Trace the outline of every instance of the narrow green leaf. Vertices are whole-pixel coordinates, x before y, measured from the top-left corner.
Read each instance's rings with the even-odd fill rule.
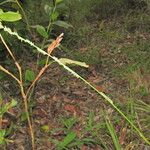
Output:
[[[0,20],[10,22],[12,22],[20,20],[22,18],[20,14],[17,12],[13,12],[9,11],[9,12],[0,13]]]
[[[6,131],[5,136],[6,136],[10,135],[13,131],[14,127],[15,126],[13,122],[12,121],[9,127]]]
[[[75,132],[72,132],[68,133],[68,134],[64,139],[62,142],[60,142],[58,146],[62,149],[64,148],[73,141],[76,137],[76,133]]]
[[[48,34],[43,26],[39,25],[37,25],[36,28],[37,32],[42,36],[45,38],[48,38]]]
[[[60,3],[64,0],[56,0],[56,2],[55,0],[56,4]]]
[[[4,144],[5,140],[5,136],[6,130],[2,129],[4,130],[0,130],[0,144]]]
[[[70,64],[72,64],[83,67],[88,68],[89,66],[84,62],[75,61],[70,59],[64,58],[60,58],[59,61],[65,65]]]
[[[8,103],[5,104],[0,110],[0,116],[1,116],[5,113],[11,108],[17,105],[17,101],[13,99],[12,100],[12,101]]]
[[[67,119],[66,119],[62,121],[66,128],[69,130],[72,128],[77,121],[77,118],[73,118],[75,117]]]
[[[25,80],[31,82],[35,79],[35,73],[34,72],[30,70],[26,70],[25,75]]]
[[[10,107],[15,107],[16,106],[18,102],[14,99],[13,98],[10,104]]]
[[[0,130],[0,138],[5,136],[6,130]]]
[[[117,150],[121,150],[121,145],[120,147],[119,140],[118,139],[114,128],[113,125],[109,119],[110,118],[106,118],[106,125],[109,131],[111,136],[114,143],[114,145],[116,149]]]
[[[58,20],[54,22],[53,23],[53,24],[64,28],[68,28],[73,27],[72,25],[67,23],[68,22]]]
[[[2,103],[3,99],[2,95],[1,94],[0,92],[0,103]]]

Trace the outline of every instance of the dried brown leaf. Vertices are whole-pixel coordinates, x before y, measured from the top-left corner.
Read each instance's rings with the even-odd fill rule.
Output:
[[[119,139],[119,142],[122,146],[125,142],[126,135],[127,133],[127,129],[124,127],[121,131]]]
[[[75,106],[70,104],[68,104],[64,106],[64,109],[72,113],[76,113],[76,111],[77,111]]]

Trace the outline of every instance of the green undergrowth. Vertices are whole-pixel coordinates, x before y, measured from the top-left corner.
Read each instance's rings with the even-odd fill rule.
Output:
[[[123,104],[116,105],[122,110],[124,110],[125,114],[150,138],[148,134],[150,118],[149,117],[149,106],[150,86],[149,82],[150,78],[150,49],[149,38],[150,40],[149,31],[150,31],[149,24],[150,17],[148,11],[134,10],[129,10],[128,12],[123,14],[119,16],[113,16],[107,19],[101,18],[90,22],[88,19],[84,18],[80,23],[76,21],[74,30],[72,29],[66,36],[71,37],[66,43],[67,47],[74,46],[73,50],[66,50],[66,53],[72,57],[78,60],[83,60],[94,66],[98,66],[99,70],[103,69],[104,67],[109,68],[109,73],[115,77],[118,77],[128,82],[125,100]],[[114,142],[115,147],[118,140],[114,132],[117,130],[113,128],[112,122],[114,125],[117,119],[114,119],[109,122],[101,122],[108,125],[104,128],[108,130],[111,141],[104,143],[110,148],[109,142]],[[133,128],[128,128],[128,137],[131,141],[128,144],[126,148],[132,147],[139,149],[139,143],[138,139],[134,139],[136,134],[131,134]],[[126,127],[129,125],[125,124],[124,126]],[[73,52],[74,56],[72,54]]]
[[[111,65],[112,63],[117,62],[118,64],[117,56],[120,53],[122,53],[126,60],[121,61],[126,65],[120,66],[128,70],[133,68],[143,67],[147,70],[149,70],[149,34],[148,35],[149,29],[149,13],[143,12],[133,12],[133,11],[119,17],[114,15],[111,19],[102,19],[104,20],[98,19],[93,21],[89,23],[88,20],[83,22],[79,23],[80,25],[71,30],[66,36],[71,38],[66,38],[66,44],[68,48],[73,46],[72,50],[66,50],[67,54],[72,56],[79,60],[83,60],[89,63],[94,65],[103,63],[107,63]]]
[[[52,130],[49,130],[48,126],[43,126],[42,128],[43,132],[47,132],[50,137],[50,141],[54,144],[57,149],[82,149],[83,147],[90,148],[100,148],[108,150],[111,149],[121,150],[122,149],[131,149],[129,148],[138,149],[142,149],[147,147],[148,148],[149,147],[144,144],[140,144],[139,140],[135,133],[134,131],[133,133],[133,128],[128,125],[124,119],[119,116],[110,108],[106,110],[102,109],[98,112],[91,111],[87,117],[83,118],[78,116],[74,117],[65,118],[61,117],[60,120],[60,124],[58,129],[58,127]],[[147,132],[149,128],[150,118],[148,117],[149,111],[149,107],[146,103],[141,100],[136,100],[132,98],[127,98],[127,102],[123,104],[116,104],[118,108],[119,108],[124,111],[127,117],[142,130],[146,134],[149,139],[150,137],[148,132]],[[58,135],[56,134],[60,134],[59,139],[54,135]]]

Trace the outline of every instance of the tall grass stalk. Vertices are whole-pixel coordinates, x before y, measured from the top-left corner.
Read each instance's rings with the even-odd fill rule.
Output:
[[[37,49],[37,51],[43,54],[44,55],[46,55],[50,57],[51,58],[65,69],[76,77],[80,79],[86,84],[90,87],[105,99],[119,114],[131,125],[138,134],[145,142],[146,143],[150,145],[150,142],[144,135],[140,130],[139,128],[135,126],[131,120],[118,108],[113,102],[105,93],[101,92],[97,89],[91,84],[81,76],[75,72],[67,66],[62,63],[59,59],[53,56],[52,56],[43,50],[41,49],[33,43],[32,42],[28,40],[23,38],[16,33],[17,32],[12,32],[10,28],[4,27],[1,23],[0,25],[0,29],[3,29],[6,33],[7,31],[10,35],[14,35],[15,36],[20,40],[24,42],[29,44],[31,46]]]

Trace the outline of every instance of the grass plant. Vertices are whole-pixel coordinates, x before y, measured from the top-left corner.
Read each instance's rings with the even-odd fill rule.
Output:
[[[2,29],[6,32],[7,32],[11,35],[13,35],[17,37],[17,38],[23,42],[24,42],[37,49],[37,51],[38,51],[43,54],[46,55],[51,58],[60,65],[64,67],[63,68],[70,72],[71,74],[80,79],[92,89],[100,95],[115,109],[133,128],[138,134],[146,143],[150,145],[150,144],[149,140],[145,137],[138,127],[134,125],[134,123],[121,111],[107,95],[95,88],[95,87],[82,77],[67,66],[64,64],[57,58],[44,51],[32,43],[32,42],[21,37],[15,32],[12,32],[9,28],[5,27],[1,24],[0,27]],[[20,83],[19,79],[18,79],[5,69],[1,66],[1,68],[0,69],[6,73],[10,75],[17,81],[22,88],[22,85],[20,85]],[[34,140],[34,136],[32,139],[32,143]],[[23,93],[21,94],[24,96],[23,92],[24,93],[21,87]],[[23,102],[27,103],[27,101],[25,101]],[[19,70],[20,70],[19,66],[18,69]],[[26,111],[28,112],[27,109]],[[30,120],[29,123],[30,125]],[[32,130],[31,131],[32,133]],[[34,146],[34,143],[33,144]]]

